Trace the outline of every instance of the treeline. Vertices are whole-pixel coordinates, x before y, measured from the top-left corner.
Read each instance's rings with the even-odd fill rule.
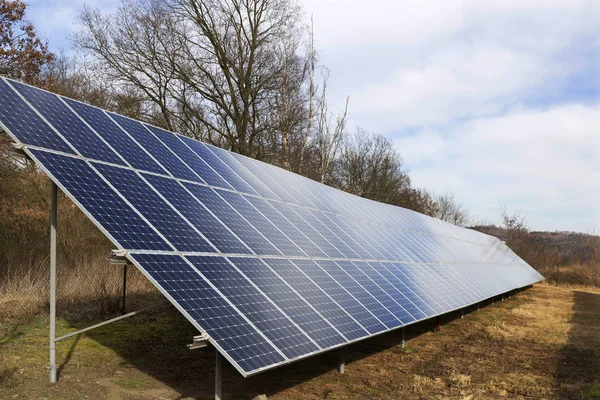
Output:
[[[501,213],[501,222],[499,226],[491,224],[479,224],[471,227],[471,228],[496,237],[503,241],[518,255],[530,265],[546,276],[549,281],[559,283],[600,286],[600,237],[593,232],[588,234],[571,232],[547,232],[531,231],[528,226],[525,217],[517,211],[510,213],[502,206]]]
[[[0,54],[0,71],[5,74],[85,102],[163,127],[227,149],[274,164],[351,193],[444,218],[447,214],[438,203],[453,201],[453,196],[435,196],[413,184],[399,152],[386,137],[360,129],[348,129],[349,98],[342,110],[332,110],[327,100],[328,70],[320,63],[311,27],[307,25],[301,7],[293,0],[124,0],[114,13],[108,15],[84,6],[79,15],[80,30],[71,36],[75,56],[56,55],[48,52],[48,44],[39,40],[32,25],[23,21],[25,6],[21,0],[2,0],[3,43],[16,43],[11,51],[32,65],[5,59],[6,53]],[[466,224],[463,217],[450,217],[452,223]]]
[[[320,63],[311,27],[306,24],[301,7],[292,0],[124,0],[114,13],[108,15],[84,6],[79,15],[80,30],[71,37],[73,52],[69,56],[51,53],[47,43],[39,38],[33,25],[25,19],[26,4],[20,0],[0,0],[0,73],[82,101],[160,126],[209,143],[274,164],[353,194],[419,211],[461,225],[468,224],[468,212],[448,193],[436,196],[413,184],[399,152],[386,137],[361,129],[349,129],[347,122],[350,100],[346,99],[344,109],[332,111],[327,99],[328,70]],[[47,183],[35,168],[23,166],[9,157],[8,138],[4,135],[0,143],[0,227],[3,233],[2,257],[15,257],[23,251],[35,254],[40,237],[46,237]],[[34,238],[30,244],[25,237]]]

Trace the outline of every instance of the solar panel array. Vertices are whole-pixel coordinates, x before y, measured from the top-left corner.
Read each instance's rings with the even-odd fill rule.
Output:
[[[242,374],[246,376],[482,301],[496,295],[540,281],[542,277],[495,237],[458,227],[409,210],[356,197],[273,166],[196,141],[186,137],[2,77],[0,81],[0,125],[105,234],[199,330],[208,334],[212,343]]]

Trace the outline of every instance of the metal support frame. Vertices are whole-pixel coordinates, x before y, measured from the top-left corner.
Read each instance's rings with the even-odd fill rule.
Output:
[[[51,383],[55,383],[57,379],[56,352],[56,254],[57,240],[56,236],[57,222],[57,186],[53,181],[52,185],[51,198],[50,236],[50,313],[49,342],[50,347],[49,362],[49,378]]]
[[[123,267],[123,276],[122,299],[121,310],[121,314],[124,315],[126,311],[126,299],[127,279],[127,274],[128,264],[124,264]]]
[[[193,337],[193,343],[192,343],[186,346],[191,350],[207,347],[209,343],[209,338],[207,334],[203,332],[203,334],[196,336]]]
[[[9,150],[9,154],[14,157],[28,161],[30,160],[29,156],[25,153],[23,149],[23,145],[18,143],[11,143]],[[2,133],[3,132],[1,128],[0,129],[0,133]]]
[[[440,332],[441,330],[441,320],[440,316],[437,316],[436,319],[436,326],[435,330],[436,332]]]
[[[461,319],[465,318],[464,317],[464,308],[462,308],[461,311]]]
[[[217,349],[215,350],[216,354],[215,365],[215,400],[222,400],[222,370],[223,358]]]
[[[66,339],[109,324],[118,321],[134,316],[143,312],[159,308],[169,304],[166,300],[158,304],[125,314],[126,279],[127,277],[127,263],[120,262],[124,267],[123,295],[122,310],[123,315],[56,338],[56,290],[57,274],[56,270],[57,262],[57,206],[58,188],[56,184],[52,181],[50,220],[50,286],[49,290],[50,294],[49,337],[49,379],[51,383],[57,382],[56,347],[56,343]]]
[[[80,330],[75,331],[55,339],[55,342],[61,341],[68,338],[81,334],[86,332],[109,324],[115,322],[137,315],[141,313],[163,307],[170,304],[167,300],[158,304],[154,305],[143,308],[139,310],[128,313],[105,321],[99,323]]]
[[[406,348],[406,328],[403,327],[401,330],[401,348],[404,349]]]
[[[341,347],[339,353],[339,359],[338,370],[340,374],[344,374],[345,372],[345,347]]]

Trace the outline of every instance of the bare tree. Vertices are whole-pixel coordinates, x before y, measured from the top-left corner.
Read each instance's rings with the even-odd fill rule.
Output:
[[[337,155],[338,150],[345,134],[346,122],[349,101],[349,97],[346,97],[344,108],[341,114],[335,115],[329,113],[326,95],[328,75],[325,75],[322,86],[322,92],[319,100],[318,123],[318,131],[315,138],[315,142],[318,148],[319,170],[319,181],[324,184],[330,173],[331,166]]]
[[[332,177],[332,183],[343,190],[357,195],[375,200],[393,204],[398,204],[401,193],[410,187],[410,180],[404,167],[403,161],[400,155],[393,147],[390,141],[381,135],[369,133],[360,128],[356,133],[349,136],[343,141],[339,157],[336,161],[335,171]]]
[[[464,206],[464,205],[456,201],[454,193],[449,191],[447,191],[434,196],[434,211],[432,216],[455,225],[464,227],[470,224],[471,219],[468,211]]]
[[[504,205],[501,205],[501,220],[502,226],[505,230],[507,245],[514,250],[525,241],[528,231],[527,223],[524,216],[522,216],[519,210],[515,210],[512,214],[509,213]]]
[[[259,142],[264,138],[264,132],[268,131],[270,98],[280,82],[279,78],[286,67],[285,57],[277,57],[281,42],[301,33],[298,6],[291,0],[173,0],[178,20],[176,26],[181,49],[181,57],[177,57],[175,65],[178,78],[193,90],[206,111],[199,119],[212,134],[213,141],[241,154],[256,156],[261,147]]]
[[[317,54],[315,49],[314,34],[314,28],[313,17],[311,16],[310,47],[310,52],[307,65],[309,70],[308,106],[308,111],[306,129],[301,140],[297,172],[301,174],[303,173],[306,152],[308,143],[312,133],[312,129],[315,111],[314,101],[316,96],[317,88],[315,81]]]
[[[105,15],[98,11],[85,6],[79,15],[79,19],[82,29],[72,37],[75,46],[92,57],[97,71],[118,90],[127,93],[139,92],[148,100],[142,106],[141,117],[169,129],[174,130],[173,113],[174,107],[170,93],[175,74],[173,67],[173,56],[177,53],[176,42],[171,29],[173,25],[171,10],[160,0],[123,0],[115,14]]]
[[[282,67],[277,77],[277,82],[270,98],[269,112],[271,121],[267,127],[269,134],[266,138],[266,145],[271,148],[262,151],[265,159],[284,168],[295,172],[299,171],[306,145],[305,132],[312,122],[312,99],[314,95],[312,86],[307,83],[308,78],[312,79],[311,64],[314,49],[311,44],[307,45],[305,35],[296,35],[283,38],[274,56],[278,58],[278,62]]]

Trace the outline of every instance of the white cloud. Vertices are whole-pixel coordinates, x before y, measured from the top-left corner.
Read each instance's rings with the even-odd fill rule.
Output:
[[[412,174],[416,184],[439,190],[451,189],[479,217],[489,221],[498,220],[499,204],[504,204],[511,209],[522,209],[535,229],[575,229],[584,231],[600,225],[600,104],[593,106],[571,105],[558,106],[545,111],[517,110],[500,117],[486,117],[459,124],[448,132],[438,132],[430,130],[419,131],[410,136],[397,138],[395,142],[409,165],[413,165]],[[418,150],[425,148],[436,149],[426,151]]]
[[[512,97],[516,92],[524,93],[552,78],[554,72],[546,69],[541,61],[537,60],[526,54],[488,46],[472,52],[461,48],[449,48],[431,56],[430,63],[422,68],[399,68],[390,74],[356,92],[353,104],[353,115],[365,120],[370,128],[386,132],[413,126],[439,124],[459,118],[496,114],[512,101]]]
[[[600,40],[595,31],[600,22],[600,3],[585,0],[511,1],[483,0],[456,1],[438,0],[372,0],[367,3],[357,0],[303,0],[306,12],[314,15],[316,40],[324,62],[331,70],[331,98],[341,105],[345,95],[350,95],[353,122],[375,130],[387,131],[413,124],[427,124],[455,118],[463,118],[470,109],[474,115],[493,113],[530,95],[533,88],[551,91],[562,84],[571,75],[589,67],[583,54],[600,51]]]
[[[480,217],[491,221],[498,220],[499,203],[523,210],[534,228],[587,230],[592,227],[600,228],[600,141],[600,80],[600,37],[596,34],[600,21],[600,2],[585,0],[464,0],[460,1],[374,0],[303,0],[307,13],[314,14],[316,40],[324,63],[331,69],[330,98],[340,105],[345,95],[350,95],[350,123],[394,137],[416,184],[438,191],[450,189]]]
[[[591,227],[600,228],[599,153],[600,55],[600,0],[369,0],[300,0],[307,17],[313,13],[317,48],[323,62],[331,71],[328,96],[334,109],[341,109],[346,95],[350,95],[350,125],[361,125],[394,138],[417,184],[436,190],[452,189],[481,218],[497,220],[499,202],[523,210],[535,228],[587,230]],[[121,0],[31,0],[28,16],[54,47],[69,47],[66,35],[77,28],[75,17],[84,4],[108,11],[115,9]]]

